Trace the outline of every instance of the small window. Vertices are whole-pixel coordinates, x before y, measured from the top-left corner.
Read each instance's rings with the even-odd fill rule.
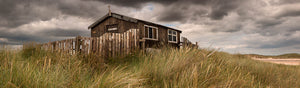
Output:
[[[168,38],[169,42],[172,42],[177,43],[177,31],[172,30],[168,30]]]
[[[117,31],[118,29],[118,25],[117,24],[113,24],[111,25],[107,25],[106,28],[107,26],[107,31]]]
[[[158,29],[156,27],[152,27],[152,26],[145,25],[145,38],[148,39],[153,39],[157,40],[158,36],[158,31],[157,33]]]

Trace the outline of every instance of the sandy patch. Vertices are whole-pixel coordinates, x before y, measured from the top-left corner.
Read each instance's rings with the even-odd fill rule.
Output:
[[[266,62],[274,63],[278,64],[291,65],[300,65],[300,59],[298,58],[291,58],[287,59],[283,58],[276,59],[270,58],[257,58],[253,57],[252,59],[258,60]]]

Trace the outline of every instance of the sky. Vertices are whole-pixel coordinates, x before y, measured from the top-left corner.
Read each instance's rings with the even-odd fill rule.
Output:
[[[88,30],[88,26],[104,15],[108,13],[108,5],[110,5],[112,11],[121,14],[139,19],[156,23],[182,30],[182,36],[186,37],[193,42],[198,42],[201,48],[212,48],[231,53],[277,55],[287,53],[300,53],[300,0],[147,0],[64,0],[0,0],[0,44],[16,45],[20,45],[25,42],[29,42],[33,41],[42,43],[70,38],[80,35],[81,36],[90,36],[90,30]]]

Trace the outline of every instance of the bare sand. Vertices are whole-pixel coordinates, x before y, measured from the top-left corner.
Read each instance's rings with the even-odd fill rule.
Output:
[[[252,59],[258,60],[266,62],[274,63],[278,64],[291,65],[300,65],[300,58],[287,58],[289,59],[285,58],[274,59],[272,58],[257,58],[253,57]]]

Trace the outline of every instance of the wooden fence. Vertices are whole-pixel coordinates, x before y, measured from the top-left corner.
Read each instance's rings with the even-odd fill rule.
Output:
[[[194,44],[189,40],[185,37],[182,37],[181,39],[182,43],[181,41],[181,45],[184,49],[184,47],[189,47],[198,48],[198,42],[197,42]]]
[[[43,44],[41,45],[42,49],[49,50],[53,52],[63,52],[71,54],[80,53],[85,54],[89,54],[91,53],[96,54],[103,57],[124,56],[137,50],[140,48],[139,45],[139,30],[137,29],[131,29],[123,33],[106,33],[104,34],[100,37],[83,37],[79,36],[75,38],[58,41],[51,42]]]

